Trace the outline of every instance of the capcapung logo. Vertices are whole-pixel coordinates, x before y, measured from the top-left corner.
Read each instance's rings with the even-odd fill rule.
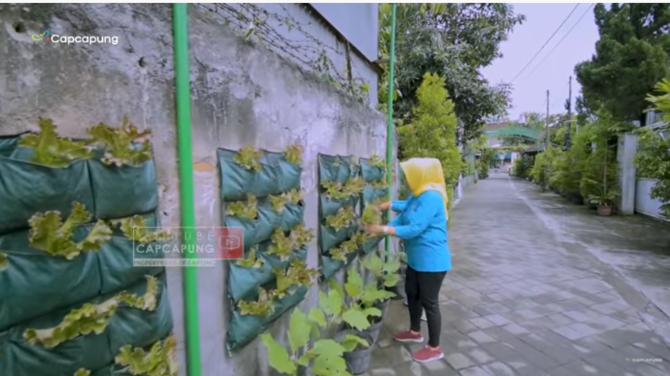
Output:
[[[41,34],[32,34],[32,41],[51,41],[52,43],[69,44],[76,44],[80,43],[89,44],[110,44],[117,45],[119,42],[119,36],[67,36],[55,34],[56,35],[51,35],[50,31],[47,30]]]

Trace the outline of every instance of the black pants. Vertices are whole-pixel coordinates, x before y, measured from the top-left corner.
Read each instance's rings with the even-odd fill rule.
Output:
[[[410,329],[416,332],[420,332],[421,328],[421,323],[422,307],[426,312],[426,317],[428,326],[429,338],[428,345],[432,347],[438,347],[440,342],[441,324],[441,316],[439,306],[439,293],[444,279],[447,272],[419,272],[408,266],[407,268],[405,284],[405,290],[407,297],[410,316]]]

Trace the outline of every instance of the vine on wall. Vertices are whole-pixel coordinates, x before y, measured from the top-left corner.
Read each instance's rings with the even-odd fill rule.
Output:
[[[239,35],[246,40],[262,44],[280,55],[310,70],[319,73],[324,80],[342,91],[351,95],[361,103],[365,104],[369,102],[368,92],[370,88],[368,83],[357,75],[355,66],[351,62],[351,48],[347,41],[337,41],[335,46],[330,45],[326,41],[306,31],[313,27],[314,21],[302,22],[298,21],[291,13],[285,4],[230,4],[206,4],[200,5],[222,17],[226,26],[231,28]],[[341,57],[345,66],[339,67],[331,57]],[[281,12],[274,12],[268,9],[275,6],[281,8]]]

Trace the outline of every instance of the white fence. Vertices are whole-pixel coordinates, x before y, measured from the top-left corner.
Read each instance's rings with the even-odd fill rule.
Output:
[[[650,198],[651,191],[657,181],[656,179],[637,179],[636,183],[635,198],[635,212],[660,219],[666,219],[661,214],[660,208],[663,203],[659,200]]]

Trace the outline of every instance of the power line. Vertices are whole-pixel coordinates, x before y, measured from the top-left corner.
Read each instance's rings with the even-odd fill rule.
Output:
[[[542,64],[557,48],[566,38],[574,29],[580,22],[588,12],[592,9],[595,4],[591,4],[587,10],[583,13],[577,21],[571,28],[563,37],[552,49],[540,62],[527,76],[525,76],[524,80],[530,77]]]
[[[534,60],[544,48],[552,39],[574,12],[580,4],[578,3],[563,21],[549,38],[542,46],[526,65],[517,74],[509,83],[513,83],[516,78],[518,78],[519,75],[525,71],[525,70]]]

